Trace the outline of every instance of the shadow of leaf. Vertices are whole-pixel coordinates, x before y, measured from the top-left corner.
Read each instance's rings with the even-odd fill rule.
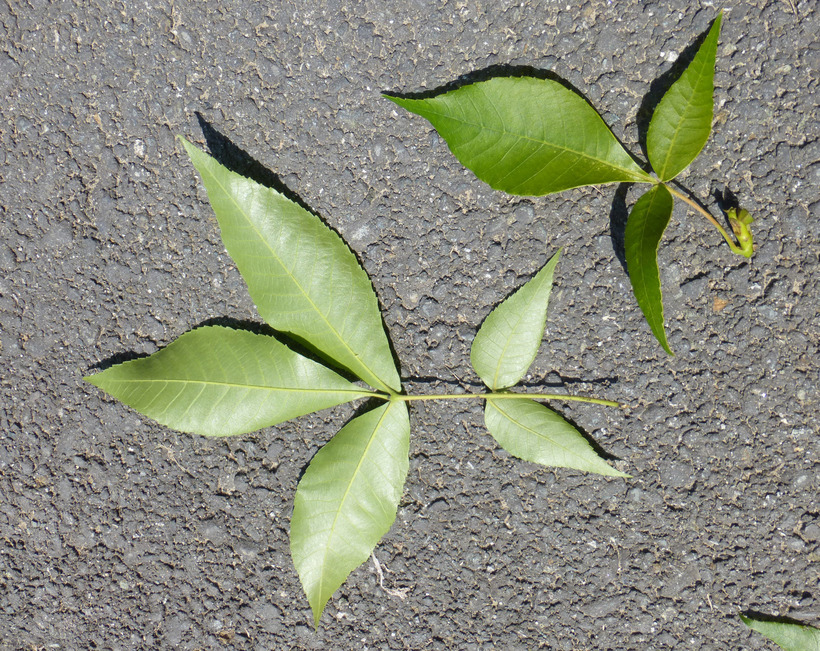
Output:
[[[614,252],[625,273],[628,272],[625,255],[625,232],[629,211],[626,202],[626,198],[630,188],[635,184],[627,183],[620,183],[616,189],[610,211],[610,235]]]

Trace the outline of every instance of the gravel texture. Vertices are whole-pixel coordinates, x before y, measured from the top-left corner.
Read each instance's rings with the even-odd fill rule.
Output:
[[[781,614],[820,626],[820,446],[818,406],[820,154],[818,8],[812,0],[728,0],[718,53],[715,134],[681,181],[717,213],[714,193],[729,188],[754,215],[757,252],[751,262],[737,258],[702,218],[677,206],[660,254],[673,359],[665,357],[639,313],[618,255],[616,187],[587,188],[542,198],[517,198],[493,191],[461,166],[426,122],[380,98],[380,91],[423,91],[495,65],[527,65],[553,71],[582,91],[626,145],[639,156],[638,108],[675,57],[707,29],[718,9],[713,2],[510,2],[474,0],[155,2],[9,0],[0,4],[0,583],[0,649],[704,649],[775,649],[739,622],[739,610]],[[412,409],[411,468],[396,524],[376,549],[387,589],[407,589],[403,600],[382,589],[372,563],[360,567],[330,601],[317,633],[290,559],[287,534],[295,485],[308,460],[353,412],[340,407],[238,439],[210,440],[179,434],[139,416],[81,380],[97,364],[153,352],[196,325],[222,318],[258,322],[252,301],[223,247],[203,189],[174,134],[205,144],[203,125],[230,139],[341,233],[369,272],[384,308],[384,318],[410,389],[443,391],[476,386],[469,364],[469,343],[486,313],[563,246],[545,339],[527,382],[625,401],[625,412],[578,404],[557,406],[601,444],[633,479],[609,479],[521,462],[500,451],[483,428],[480,404],[430,403]],[[631,205],[635,189],[617,195]]]

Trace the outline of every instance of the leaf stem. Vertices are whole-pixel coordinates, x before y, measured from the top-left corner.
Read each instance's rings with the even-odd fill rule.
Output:
[[[408,402],[413,401],[438,400],[483,399],[544,399],[582,402],[614,407],[622,407],[621,403],[603,399],[572,395],[545,393],[523,393],[501,392],[490,392],[488,393],[429,394],[394,394],[389,397],[383,394],[374,394],[374,397]]]
[[[750,257],[745,248],[738,246],[729,234],[712,215],[696,202],[684,194],[680,192],[667,183],[663,183],[672,195],[684,202],[704,216],[721,234],[729,246],[733,253],[746,257]]]

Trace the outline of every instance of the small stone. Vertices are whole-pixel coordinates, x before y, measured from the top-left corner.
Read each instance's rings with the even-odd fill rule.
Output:
[[[233,473],[219,478],[217,486],[217,492],[221,495],[232,495],[236,490],[235,477]]]
[[[713,303],[712,309],[715,314],[719,313],[729,305],[729,301],[723,298],[715,297]]]

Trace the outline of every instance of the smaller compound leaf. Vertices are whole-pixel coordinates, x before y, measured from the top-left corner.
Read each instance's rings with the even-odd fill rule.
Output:
[[[530,399],[518,398],[513,399],[491,398],[486,401],[485,422],[488,429],[499,445],[515,457],[548,466],[572,468],[608,476],[629,477],[611,466],[599,456],[587,440],[569,423],[558,414],[541,404]]]
[[[770,639],[786,651],[820,651],[820,629],[805,625],[749,615],[739,615],[743,622],[750,628]]]
[[[479,178],[495,189],[518,195],[545,195],[580,186],[620,182],[652,182],[652,178],[641,169],[623,148],[599,115],[585,99],[557,81],[530,77],[496,77],[424,99],[412,99],[385,95],[400,106],[427,119],[445,140],[455,156]]]
[[[659,270],[657,260],[657,253],[662,236],[670,220],[674,202],[668,189],[662,184],[658,184],[639,198],[628,217],[625,232],[625,251],[628,273],[635,297],[652,331],[667,353],[673,355],[668,344],[664,328],[664,313]]]
[[[650,163],[661,181],[667,181],[675,177],[693,161],[704,147],[710,135],[713,112],[714,75],[718,38],[721,22],[721,14],[716,19],[692,61],[676,82],[670,87],[654,110],[647,132],[647,151]]]
[[[314,457],[297,487],[290,531],[291,555],[314,615],[314,622],[317,627],[325,604],[353,570],[367,560],[378,542],[394,522],[408,468],[409,438],[409,421],[406,403],[394,401],[354,418],[331,439]]]
[[[535,276],[493,310],[487,317],[476,335],[471,348],[471,363],[482,381],[493,391],[508,388],[518,383],[532,364],[542,340],[546,321],[548,303],[552,285],[554,271],[560,257],[560,249]]]
[[[151,356],[118,364],[85,379],[135,410],[173,429],[208,436],[231,436],[253,431],[316,411],[371,395],[331,370],[293,351],[272,337],[218,326],[208,326],[190,331]]]
[[[400,382],[382,320],[374,290],[367,275],[343,240],[317,217],[281,194],[229,170],[184,139],[180,138],[194,165],[200,174],[219,224],[223,241],[228,252],[235,261],[262,318],[276,329],[294,336],[311,346],[330,362],[346,369],[375,388],[389,392],[400,391]]]

